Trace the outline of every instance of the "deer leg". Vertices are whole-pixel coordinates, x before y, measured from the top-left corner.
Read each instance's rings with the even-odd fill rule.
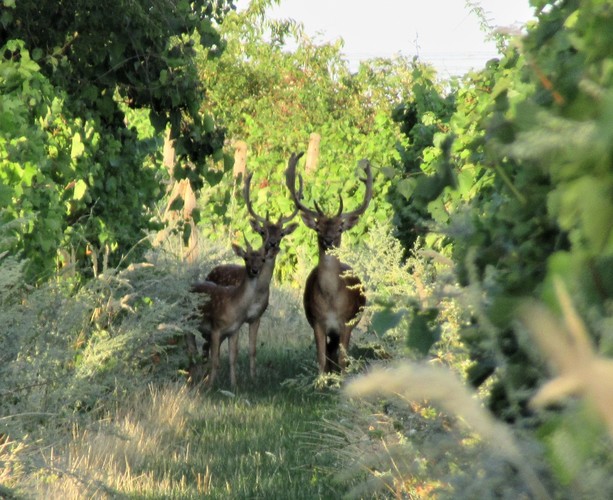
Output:
[[[210,336],[210,356],[211,368],[209,376],[206,382],[206,387],[208,388],[212,387],[218,371],[220,360],[220,346],[221,340],[219,332],[212,332]]]
[[[238,332],[233,333],[228,340],[229,348],[229,357],[230,377],[231,385],[233,389],[237,386],[236,370],[236,366],[238,354],[238,345],[239,337]]]
[[[326,341],[326,333],[324,327],[318,324],[314,325],[314,333],[316,345],[318,365],[320,374],[327,371],[327,359],[326,352],[327,348]]]
[[[195,335],[192,333],[186,333],[185,336],[186,343],[188,354],[190,364],[197,358],[198,350],[197,348]]]
[[[188,383],[194,385],[200,383],[204,375],[203,366],[199,363],[198,352],[195,335],[191,333],[186,333],[185,337],[188,355]]]
[[[340,372],[339,361],[339,354],[340,336],[338,332],[334,331],[330,331],[327,336],[326,357],[327,355],[326,366],[326,372]]]
[[[351,329],[345,325],[341,333],[339,350],[338,355],[338,364],[341,372],[345,371],[347,364],[347,357],[350,339],[351,337]]]
[[[249,325],[249,351],[250,373],[250,377],[255,380],[256,374],[256,361],[257,339],[257,335],[259,327],[260,322],[260,318],[258,318]]]

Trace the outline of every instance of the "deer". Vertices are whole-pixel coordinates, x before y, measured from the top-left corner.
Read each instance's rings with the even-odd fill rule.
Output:
[[[249,173],[244,182],[243,195],[248,212],[251,216],[250,223],[252,229],[262,237],[264,249],[267,253],[267,257],[259,276],[254,299],[248,308],[245,321],[249,326],[249,352],[250,374],[251,380],[256,378],[256,361],[257,337],[261,317],[268,308],[270,293],[270,286],[275,266],[276,258],[280,251],[280,244],[283,238],[292,233],[299,225],[295,223],[287,224],[299,213],[297,208],[288,216],[281,215],[276,222],[271,221],[267,211],[265,218],[257,214],[252,205],[250,195],[250,187],[253,173]],[[225,286],[237,285],[244,277],[246,270],[244,266],[233,264],[225,264],[213,268],[204,279],[208,281]],[[238,342],[232,345],[238,350]],[[237,351],[232,355],[237,358]]]
[[[238,347],[238,330],[248,317],[250,309],[257,295],[259,278],[267,262],[271,256],[271,252],[263,246],[255,251],[245,239],[246,251],[237,244],[232,245],[235,254],[245,260],[241,280],[236,284],[226,286],[205,280],[192,285],[189,291],[209,296],[200,307],[200,323],[198,328],[204,338],[203,357],[210,359],[211,370],[205,384],[207,388],[212,387],[216,377],[220,362],[220,344],[228,337],[230,347],[229,351],[230,379],[233,388],[237,387],[236,372],[236,366]],[[195,336],[189,332],[187,336],[187,345],[192,361],[197,353]],[[198,383],[195,379],[201,377],[201,370],[192,363],[189,371],[193,383]]]
[[[342,262],[330,251],[340,247],[342,233],[354,227],[362,214],[366,211],[372,197],[372,186],[373,182],[370,162],[364,159],[366,178],[359,178],[365,185],[365,193],[362,202],[355,210],[343,213],[343,198],[339,193],[339,209],[335,215],[327,215],[315,200],[315,210],[309,208],[302,203],[302,178],[299,174],[300,190],[296,193],[296,166],[303,153],[292,153],[286,172],[286,183],[295,205],[298,209],[305,225],[316,232],[319,252],[317,265],[308,276],[304,287],[303,304],[306,317],[314,333],[319,373],[342,372],[346,369],[348,348],[356,319],[365,306],[366,300],[361,281],[353,274],[350,266]]]

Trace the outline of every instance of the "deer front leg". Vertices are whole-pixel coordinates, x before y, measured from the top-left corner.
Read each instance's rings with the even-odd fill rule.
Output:
[[[250,377],[255,380],[256,374],[256,361],[257,339],[257,335],[259,327],[260,322],[260,318],[258,318],[249,325],[249,350],[250,372]]]
[[[206,382],[206,387],[210,388],[212,387],[217,374],[219,368],[220,358],[220,348],[221,338],[219,332],[212,332],[210,336],[210,361],[211,369],[208,378]]]
[[[326,331],[322,325],[316,324],[314,327],[314,333],[317,353],[317,357],[319,368],[320,375],[326,371]]]
[[[229,357],[230,377],[231,385],[234,390],[237,385],[236,370],[236,366],[238,354],[238,345],[239,337],[238,332],[234,332],[229,338],[228,342],[229,346]]]
[[[351,335],[351,327],[345,326],[341,333],[340,339],[340,343],[338,355],[338,364],[341,372],[345,371],[347,364],[347,357],[348,351]]]

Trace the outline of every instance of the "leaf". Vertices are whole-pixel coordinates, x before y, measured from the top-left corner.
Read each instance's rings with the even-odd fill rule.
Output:
[[[205,115],[203,121],[203,127],[205,131],[205,132],[210,133],[214,132],[215,127],[215,123],[213,119],[210,115]]]
[[[417,184],[416,180],[412,178],[408,179],[403,179],[398,183],[397,188],[398,192],[407,200],[411,198]]]
[[[415,350],[424,355],[428,353],[431,347],[440,337],[440,325],[436,324],[432,325],[438,314],[438,309],[428,309],[417,313],[410,324],[407,343],[408,347]]]
[[[371,321],[371,325],[375,332],[380,335],[397,326],[405,313],[404,311],[398,311],[394,312],[390,307],[374,313]]]
[[[173,211],[177,211],[183,209],[184,204],[184,200],[179,196],[177,196],[172,202],[169,207],[169,210]]]
[[[80,179],[75,183],[74,187],[73,198],[73,199],[78,200],[82,200],[87,190],[87,185],[84,180]]]
[[[80,157],[84,152],[85,148],[82,142],[80,133],[76,133],[72,138],[71,157],[73,159]]]

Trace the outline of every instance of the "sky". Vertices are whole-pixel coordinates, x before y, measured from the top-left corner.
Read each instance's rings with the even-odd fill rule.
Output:
[[[290,18],[302,23],[307,34],[317,42],[344,40],[343,52],[353,70],[357,69],[360,60],[376,57],[391,57],[398,55],[412,57],[417,54],[421,60],[433,64],[442,76],[460,75],[472,68],[482,68],[486,61],[497,54],[494,42],[485,40],[486,35],[481,31],[478,18],[469,9],[464,0],[379,0],[372,2],[361,0],[281,0],[281,5],[273,7],[269,13],[270,18]],[[472,0],[486,11],[490,25],[506,29],[517,30],[532,17],[532,9],[529,5],[529,0]],[[248,0],[237,0],[238,11],[248,5]]]

